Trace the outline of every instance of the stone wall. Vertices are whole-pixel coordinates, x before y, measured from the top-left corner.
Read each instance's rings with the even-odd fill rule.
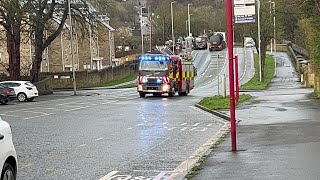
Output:
[[[125,77],[135,72],[135,64],[126,64],[120,66],[105,68],[99,71],[98,70],[82,71],[76,71],[76,80],[77,88],[79,88],[92,87],[102,83],[108,82],[114,79],[120,79]],[[72,89],[73,87],[72,76],[72,72],[43,72],[40,76],[52,77],[53,90],[54,89]]]

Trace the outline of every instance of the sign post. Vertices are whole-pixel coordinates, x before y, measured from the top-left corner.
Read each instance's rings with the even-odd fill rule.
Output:
[[[255,7],[255,0],[234,0],[234,11],[235,23],[254,23],[256,22]]]

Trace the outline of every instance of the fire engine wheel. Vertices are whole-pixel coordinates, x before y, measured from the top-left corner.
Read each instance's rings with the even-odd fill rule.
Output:
[[[188,86],[185,92],[179,92],[179,96],[187,96],[189,93],[189,86]]]
[[[169,97],[173,97],[175,94],[176,93],[174,89],[173,91],[168,93]]]
[[[144,93],[139,93],[140,97],[145,97],[147,95]]]

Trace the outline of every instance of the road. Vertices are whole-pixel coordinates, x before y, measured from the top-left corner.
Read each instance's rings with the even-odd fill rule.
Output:
[[[229,125],[225,121],[194,107],[203,97],[217,95],[217,76],[223,77],[227,72],[226,51],[211,53],[205,50],[193,51],[194,63],[198,69],[198,75],[195,89],[186,97],[157,97],[149,96],[140,99],[134,88],[124,89],[107,89],[87,90],[79,91],[79,96],[71,96],[72,92],[58,92],[53,95],[40,97],[35,102],[27,103],[14,102],[0,108],[0,116],[10,123],[13,129],[14,143],[17,151],[19,162],[19,168],[18,179],[28,180],[41,179],[51,180],[56,179],[95,179],[99,180],[120,178],[135,179],[166,179],[170,176],[180,173],[179,166],[183,163],[189,163],[190,157],[205,143],[216,136],[223,127]],[[239,56],[239,72],[243,82],[248,80],[252,74],[250,50],[236,49],[235,51]],[[222,79],[219,86],[222,87]]]

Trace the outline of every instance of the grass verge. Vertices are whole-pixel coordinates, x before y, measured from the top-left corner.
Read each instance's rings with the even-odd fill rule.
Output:
[[[265,65],[265,69],[264,76],[265,77],[263,82],[260,82],[259,79],[259,59],[257,54],[255,54],[255,73],[253,78],[248,82],[240,87],[240,90],[265,90],[273,78],[274,72],[274,58],[270,55],[266,55]]]
[[[222,96],[215,96],[211,97],[207,97],[200,101],[199,104],[200,105],[205,107],[211,110],[218,110],[225,109],[229,109],[229,96],[225,97],[225,98]],[[247,94],[243,94],[239,96],[241,97],[240,98],[238,103],[235,104],[238,105],[250,99],[251,97],[251,95]]]
[[[187,175],[186,177],[188,180],[193,178],[197,173],[197,172],[201,170],[201,167],[199,166],[194,166],[191,170]]]
[[[123,78],[115,80],[109,81],[110,82],[101,83],[95,86],[96,87],[105,87],[112,86],[127,82],[135,80],[137,77],[137,73],[132,73],[134,74],[131,74]]]

